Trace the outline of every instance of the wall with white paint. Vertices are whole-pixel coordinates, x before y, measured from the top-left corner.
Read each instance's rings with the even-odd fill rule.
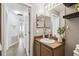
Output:
[[[62,26],[66,25],[66,31],[65,42],[65,55],[68,56],[72,56],[73,55],[73,51],[75,48],[76,44],[79,44],[79,25],[78,27],[79,23],[79,18],[65,19],[64,20],[63,15],[69,14],[73,13],[77,11],[75,8],[71,7],[67,8],[69,7],[66,7],[66,11],[64,10],[63,9],[60,13],[60,26]],[[64,7],[64,9],[65,9],[65,8]],[[66,24],[65,23],[66,21]],[[68,28],[67,29],[67,27],[68,27]]]

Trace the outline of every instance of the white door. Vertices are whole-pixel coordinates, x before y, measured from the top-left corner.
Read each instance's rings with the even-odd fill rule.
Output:
[[[19,16],[19,20],[20,24],[19,23],[20,27],[19,34],[19,39],[22,41],[23,47],[26,51],[26,55],[29,55],[29,13],[28,9],[27,9],[25,14],[22,14],[22,16]]]
[[[26,52],[28,56],[29,54],[30,47],[28,46],[30,46],[29,43],[30,45],[29,33],[30,32],[29,27],[29,15],[30,17],[29,12],[28,10],[26,15],[24,15],[24,18],[25,22],[24,20],[25,24],[25,28],[24,26],[25,30],[25,34],[24,32],[25,37],[24,46],[26,48]]]
[[[21,31],[22,29],[23,37],[23,45],[26,51],[26,55],[29,56],[29,52],[30,48],[29,49],[30,45],[29,32],[30,32],[29,27],[29,19],[30,21],[29,17],[30,15],[29,14],[29,10],[28,7],[25,14],[22,15],[24,16],[21,16],[21,18],[23,21]]]

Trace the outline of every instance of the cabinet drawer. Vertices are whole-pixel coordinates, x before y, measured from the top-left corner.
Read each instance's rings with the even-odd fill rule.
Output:
[[[54,54],[54,56],[64,56],[65,55],[64,50],[65,52],[65,48],[64,45],[61,46],[53,50]]]

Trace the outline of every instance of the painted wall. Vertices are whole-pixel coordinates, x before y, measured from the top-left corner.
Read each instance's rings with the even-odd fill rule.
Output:
[[[66,55],[73,55],[73,51],[75,48],[76,44],[79,44],[79,18],[73,18],[75,19],[67,20],[66,21],[66,25],[69,26],[69,29],[65,30],[67,31],[66,34],[66,52],[65,50]]]
[[[67,18],[66,22],[66,26],[69,26],[69,29],[66,29],[66,53],[65,51],[66,55],[73,55],[73,51],[75,48],[76,44],[79,44],[79,25],[78,27],[79,23],[79,18],[75,18],[68,20]],[[76,12],[76,10],[72,8],[68,8],[66,13],[71,13],[69,12],[73,13],[71,12]]]
[[[36,36],[43,35],[44,31],[43,32],[43,28],[37,28],[36,26],[36,22],[37,18],[36,20],[36,14],[38,16],[42,14],[48,15],[48,13],[46,13],[46,10],[44,8],[44,4],[43,3],[39,3],[35,5],[34,8],[35,9],[34,12],[35,16],[33,17],[35,18],[33,22],[34,24],[34,29],[33,27],[34,31],[34,36]],[[48,22],[47,20],[48,24],[45,24],[49,26],[50,24],[50,20],[48,18]],[[50,29],[46,29],[46,34],[50,33],[47,31]],[[42,10],[44,9],[45,11]],[[34,5],[34,4],[33,3],[33,5]],[[40,18],[40,20],[41,20],[41,19]]]
[[[66,21],[66,35],[65,40],[66,38],[65,43],[65,55],[68,56],[72,56],[73,55],[73,51],[75,48],[76,44],[79,44],[79,18],[67,19],[63,19],[63,15],[65,15],[65,11],[64,9],[61,13],[60,11],[60,26],[61,26],[65,25],[65,21]],[[66,8],[66,14],[68,14],[78,11],[72,7],[68,8]],[[68,29],[67,27],[68,25]]]

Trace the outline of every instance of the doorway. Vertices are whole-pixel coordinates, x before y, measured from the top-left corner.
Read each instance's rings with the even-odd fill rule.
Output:
[[[11,56],[9,55],[14,56],[22,56],[31,55],[29,54],[30,46],[30,32],[29,34],[30,30],[30,24],[29,26],[30,22],[30,14],[28,13],[30,13],[29,9],[31,9],[29,7],[22,4],[16,3],[7,3],[3,4],[3,18],[2,16],[3,20],[3,24],[1,25],[5,26],[2,28],[5,29],[1,32],[4,32],[2,37],[6,37],[1,39],[3,39],[2,42],[3,49],[2,54],[3,55],[8,56],[6,55]]]

